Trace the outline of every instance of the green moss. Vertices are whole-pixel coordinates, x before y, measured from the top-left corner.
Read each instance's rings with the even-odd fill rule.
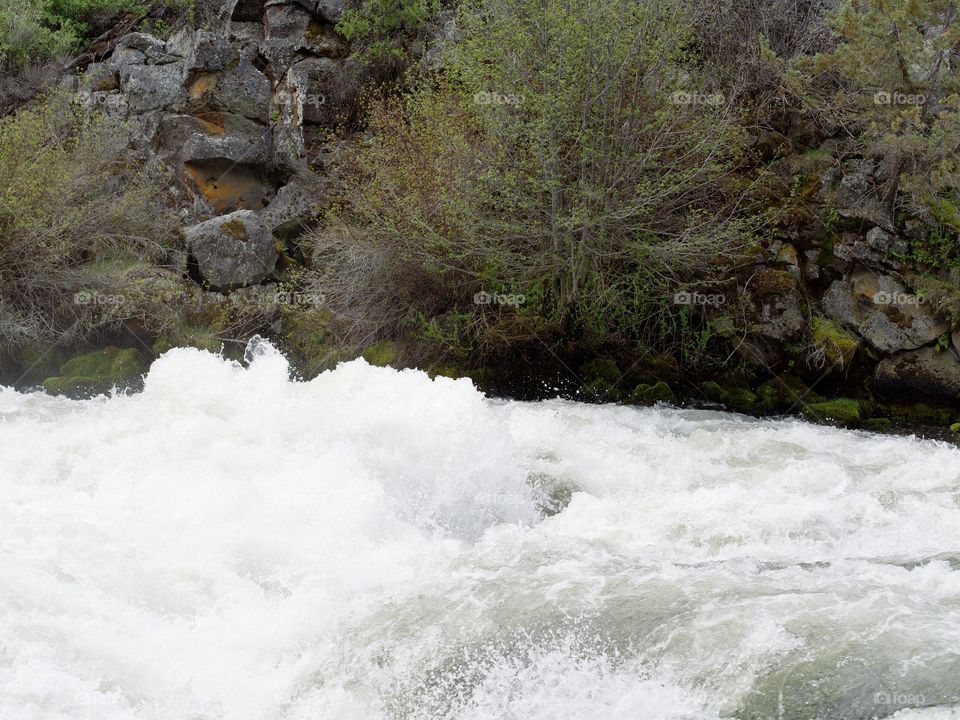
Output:
[[[396,363],[399,353],[398,345],[393,340],[384,340],[369,347],[363,351],[362,356],[369,364],[380,367],[390,366]]]
[[[713,402],[723,402],[723,397],[725,393],[724,389],[717,383],[713,381],[706,381],[700,385],[700,394],[706,399]]]
[[[953,415],[951,410],[943,408],[933,407],[923,403],[916,403],[907,405],[896,405],[891,408],[891,413],[897,422],[908,425],[927,425],[949,427],[953,420]]]
[[[580,375],[584,380],[588,382],[601,379],[612,385],[616,384],[620,381],[622,374],[616,363],[612,358],[604,356],[592,360],[584,364],[580,368]]]
[[[805,404],[802,413],[810,419],[821,421],[827,421],[842,425],[854,425],[859,424],[861,418],[859,404],[857,400],[846,398],[839,398],[822,402]]]
[[[454,365],[446,364],[429,367],[427,373],[431,378],[444,377],[455,379],[462,377],[465,375],[461,369]]]
[[[754,281],[754,286],[761,296],[776,295],[783,295],[796,288],[797,281],[793,274],[785,270],[778,270],[769,268],[765,268],[757,272]]]
[[[956,423],[951,424],[949,430],[953,433],[960,433],[960,422]]]
[[[176,346],[167,338],[158,338],[152,345],[151,349],[156,355],[160,356]]]
[[[760,401],[766,411],[779,410],[785,410],[798,407],[803,403],[811,404],[824,402],[825,398],[814,392],[802,381],[794,376],[787,373],[782,373],[759,387],[757,393]]]
[[[811,324],[813,340],[816,346],[822,349],[828,362],[833,366],[846,367],[852,360],[859,346],[859,342],[856,337],[842,328],[835,321],[822,317],[814,317]]]
[[[892,427],[892,421],[888,418],[874,418],[863,421],[863,427],[870,430],[878,432],[889,431]]]
[[[630,395],[630,402],[636,404],[654,404],[658,402],[672,403],[676,403],[676,398],[673,392],[667,383],[663,382],[659,382],[652,385],[644,383],[638,384],[634,389]]]
[[[343,357],[340,351],[329,342],[329,325],[332,317],[328,310],[321,308],[310,308],[285,306],[281,307],[282,324],[280,338],[284,346],[293,356],[295,363],[306,376],[312,377],[324,370],[333,368]]]
[[[121,349],[111,346],[99,351],[88,353],[71,359],[62,365],[58,376],[44,380],[43,385],[48,392],[76,396],[108,391],[113,387],[126,388],[134,385],[148,367],[136,349]]]
[[[724,392],[722,402],[732,408],[741,411],[747,411],[754,410],[758,397],[755,393],[745,388],[734,388]]]
[[[944,198],[940,198],[932,205],[931,210],[938,221],[951,227],[956,230],[960,230],[960,212],[955,203],[948,199]]]

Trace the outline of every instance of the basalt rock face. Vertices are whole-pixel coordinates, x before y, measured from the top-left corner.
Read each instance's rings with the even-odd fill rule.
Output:
[[[690,302],[688,310],[724,342],[731,357],[739,356],[746,368],[719,374],[692,393],[692,397],[720,403],[747,412],[794,412],[800,407],[809,417],[825,417],[816,404],[836,410],[830,403],[838,397],[858,412],[845,414],[843,423],[871,427],[902,423],[948,425],[947,420],[960,421],[960,274],[911,273],[910,250],[923,228],[895,223],[889,205],[882,199],[872,160],[850,160],[814,178],[819,189],[816,206],[836,216],[835,226],[819,232],[794,224],[774,229],[753,263],[725,277],[708,276],[701,287],[688,287],[682,298],[720,298],[720,302]],[[794,378],[801,389],[779,398],[768,381],[771,376]]]
[[[363,72],[334,26],[345,9],[342,0],[226,0],[218,27],[182,31],[167,40],[132,32],[72,80],[79,104],[129,121],[131,148],[171,169],[179,195],[189,256],[181,263],[200,304],[223,305],[226,298],[275,295],[278,270],[295,254],[297,236],[317,220],[336,175],[327,176],[337,146],[322,144],[354,110]],[[789,155],[772,163],[781,181],[806,197],[813,212],[768,231],[762,252],[746,267],[678,294],[690,314],[703,316],[710,333],[728,343],[721,352],[752,367],[752,380],[729,382],[719,375],[709,381],[721,389],[705,394],[738,410],[764,412],[811,407],[810,416],[880,419],[897,414],[876,408],[914,402],[947,407],[960,420],[960,311],[926,290],[924,278],[911,277],[906,259],[916,229],[896,217],[876,160],[845,156],[835,140],[827,139],[818,151],[830,161],[805,169]],[[684,396],[682,373],[667,378],[655,373],[630,378],[631,397],[642,403]],[[304,346],[320,343],[313,318],[323,314],[320,307],[285,314],[306,327]],[[595,396],[614,400],[606,378],[594,379]],[[830,396],[862,398],[862,405],[830,405]],[[422,60],[435,68],[441,57],[431,50]],[[454,25],[449,17],[439,39],[452,36]],[[798,134],[813,144],[820,130]],[[831,215],[830,227],[812,215]],[[627,368],[637,359],[623,357]]]
[[[235,0],[225,5],[221,27],[182,31],[165,41],[143,33],[130,33],[119,40],[112,52],[72,79],[79,103],[131,122],[130,145],[151,160],[160,160],[173,172],[185,212],[185,235],[205,238],[211,219],[243,211],[243,224],[256,226],[251,236],[261,237],[261,228],[290,238],[314,220],[325,195],[326,183],[307,158],[311,138],[333,130],[357,93],[359,66],[348,58],[349,45],[333,28],[345,6],[335,0],[288,2],[281,0]],[[219,288],[232,288],[271,280],[266,257],[257,255],[256,270],[242,262],[215,262],[208,252],[202,260],[193,252],[204,280]]]

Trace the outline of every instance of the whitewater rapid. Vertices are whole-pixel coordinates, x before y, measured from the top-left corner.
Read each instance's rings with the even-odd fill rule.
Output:
[[[960,718],[960,450],[944,443],[831,429],[796,421],[762,421],[719,412],[581,404],[567,401],[510,402],[487,399],[467,381],[347,363],[308,382],[291,382],[284,358],[262,343],[248,367],[199,350],[173,349],[153,364],[141,393],[80,401],[0,389],[0,720],[168,720],[556,720]]]

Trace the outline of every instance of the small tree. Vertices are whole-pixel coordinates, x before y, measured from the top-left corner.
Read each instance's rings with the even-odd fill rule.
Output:
[[[356,154],[354,175],[337,218],[340,225],[428,271],[439,285],[432,297],[467,298],[479,289],[523,294],[527,302],[523,310],[558,328],[637,334],[647,314],[670,282],[733,252],[743,240],[742,227],[736,221],[736,188],[731,175],[741,144],[732,100],[698,82],[696,59],[686,52],[691,20],[673,0],[597,0],[583,4],[558,0],[472,0],[459,7],[457,40],[449,45],[442,76],[428,79],[399,103],[379,103],[372,113],[375,137]]]

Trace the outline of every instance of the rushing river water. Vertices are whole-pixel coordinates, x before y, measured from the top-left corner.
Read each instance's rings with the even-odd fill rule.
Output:
[[[837,430],[794,421],[760,421],[718,412],[485,399],[467,380],[431,379],[421,372],[378,369],[356,360],[307,383],[290,382],[284,359],[264,347],[248,368],[195,350],[172,350],[153,365],[142,394],[79,401],[0,390],[0,717],[4,720],[237,720],[502,719],[531,720],[960,718],[960,449],[942,443]]]

